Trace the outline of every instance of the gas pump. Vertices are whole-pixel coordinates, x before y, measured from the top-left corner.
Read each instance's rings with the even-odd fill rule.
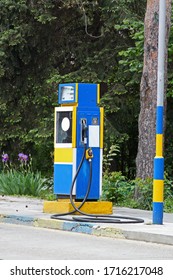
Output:
[[[100,86],[97,84],[74,83],[70,84],[60,84],[58,92],[58,102],[61,106],[55,108],[55,125],[54,148],[54,192],[58,199],[69,197],[71,186],[79,165],[85,152],[85,157],[75,182],[73,193],[74,199],[77,201],[83,200],[87,191],[87,185],[89,173],[89,160],[92,160],[92,179],[89,193],[87,199],[89,201],[95,201],[99,200],[102,190],[102,167],[103,145],[103,108],[99,108],[100,96]]]
[[[102,191],[102,168],[103,146],[103,108],[99,107],[100,97],[100,88],[98,84],[80,83],[72,83],[68,84],[60,84],[58,92],[58,102],[60,106],[55,108],[54,147],[54,193],[57,197],[57,201],[44,201],[43,212],[48,213],[57,213],[50,217],[54,219],[83,222],[110,223],[142,223],[143,219],[137,218],[108,215],[112,213],[112,202],[106,201],[98,201]],[[80,217],[64,218],[66,216],[76,213],[84,217]]]

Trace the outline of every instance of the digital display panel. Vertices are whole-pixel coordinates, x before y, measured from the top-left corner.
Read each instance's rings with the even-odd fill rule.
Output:
[[[65,86],[61,86],[60,89],[60,102],[74,102],[75,100],[75,87],[73,86],[63,85]]]

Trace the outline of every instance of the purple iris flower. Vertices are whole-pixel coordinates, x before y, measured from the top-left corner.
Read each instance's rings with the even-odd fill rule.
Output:
[[[23,153],[19,153],[18,155],[18,159],[21,160],[22,160],[24,154]]]
[[[28,160],[28,155],[22,154],[24,153],[19,153],[18,156],[18,160],[22,161],[20,162],[25,162],[25,164]]]
[[[2,154],[2,162],[7,163],[9,159],[9,158],[8,154]]]
[[[23,157],[23,161],[26,162],[28,161],[28,155],[25,155],[24,153]]]

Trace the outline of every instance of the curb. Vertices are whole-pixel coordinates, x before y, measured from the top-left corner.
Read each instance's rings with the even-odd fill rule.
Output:
[[[0,223],[4,223],[21,225],[37,227],[42,228],[53,229],[67,231],[71,232],[82,233],[98,236],[110,237],[115,238],[125,238],[121,229],[99,226],[95,224],[87,223],[64,221],[55,220],[51,219],[35,218],[27,216],[9,215],[0,214]]]
[[[169,245],[173,245],[173,240],[172,236],[168,235],[162,235],[154,233],[143,232],[139,231],[125,230],[113,227],[109,227],[101,226],[97,224],[75,222],[67,221],[63,221],[51,219],[35,218],[29,216],[25,216],[11,215],[0,214],[0,223],[4,223],[20,225],[31,226],[41,228],[53,229],[66,231],[80,233],[88,234],[98,236],[115,238],[131,240],[148,242]]]

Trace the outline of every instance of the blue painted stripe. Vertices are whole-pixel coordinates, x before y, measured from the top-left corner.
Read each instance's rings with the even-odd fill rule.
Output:
[[[153,224],[163,224],[163,210],[164,204],[160,202],[153,202]]]
[[[159,180],[163,180],[164,178],[164,158],[162,157],[155,157],[154,160],[154,179]]]
[[[18,224],[33,225],[34,220],[36,220],[32,217],[24,216],[10,215],[6,215],[8,216],[3,217],[3,222],[7,223]]]
[[[72,222],[68,223],[70,222],[64,222],[63,225],[63,230],[66,231],[78,232],[81,233],[92,234],[93,227],[95,224],[84,223]]]
[[[163,106],[157,106],[156,113],[156,134],[163,134]]]

